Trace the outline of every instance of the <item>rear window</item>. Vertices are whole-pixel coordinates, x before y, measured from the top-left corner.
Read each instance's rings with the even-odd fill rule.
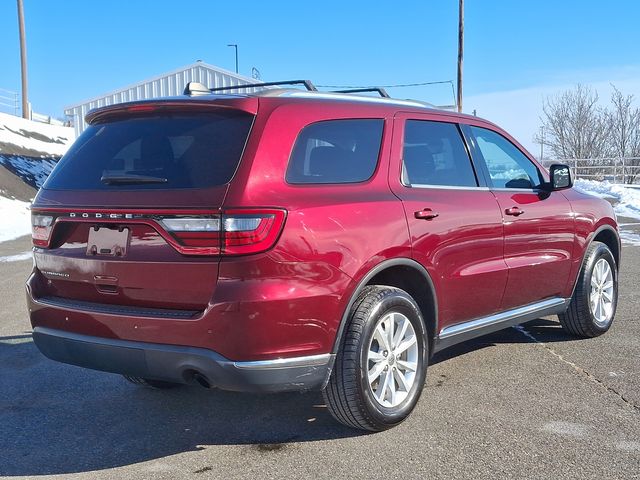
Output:
[[[314,123],[304,128],[298,136],[293,149],[286,175],[287,182],[294,184],[325,184],[354,183],[368,180],[374,173],[377,163],[382,139],[383,119],[341,119]]]
[[[253,116],[242,112],[225,112],[216,113],[164,113],[160,115],[128,118],[89,126],[59,163],[45,183],[43,188],[63,190],[183,189],[205,188],[224,184],[230,181],[238,165],[252,124]]]

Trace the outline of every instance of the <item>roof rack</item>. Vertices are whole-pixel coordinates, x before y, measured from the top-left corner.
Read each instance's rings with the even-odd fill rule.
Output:
[[[319,92],[314,84],[309,80],[290,80],[288,81],[281,81],[260,83],[250,84],[234,85],[222,87],[209,88],[201,83],[195,82],[189,82],[184,89],[184,95],[194,96],[207,95],[213,92],[229,90],[234,90],[275,86],[294,85],[303,85],[307,91],[322,93],[353,93],[376,92],[383,98],[392,98],[383,87],[368,87],[347,89]],[[417,104],[418,103],[431,108],[441,108],[427,102],[406,99]],[[274,92],[278,90],[269,90]]]
[[[375,92],[379,93],[381,97],[386,98],[391,98],[384,88],[378,87],[369,87],[367,88],[358,88],[332,91],[332,93],[356,93],[371,92]]]
[[[309,91],[317,91],[317,89],[314,85],[310,80],[291,80],[287,81],[282,81],[261,83],[251,84],[235,85],[222,87],[217,87],[209,89],[210,92],[214,92],[228,90],[234,90],[248,88],[254,88],[274,86],[289,85],[302,85]]]

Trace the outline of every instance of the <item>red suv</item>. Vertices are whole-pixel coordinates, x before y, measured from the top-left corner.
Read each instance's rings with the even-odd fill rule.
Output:
[[[483,119],[429,108],[419,102],[273,87],[248,95],[217,94],[191,83],[182,97],[114,105],[89,112],[89,126],[55,168],[32,204],[35,266],[26,285],[35,345],[50,359],[122,375],[134,383],[161,388],[188,383],[239,391],[322,390],[330,412],[346,426],[378,431],[396,425],[408,416],[422,392],[428,362],[433,353],[459,342],[543,316],[557,314],[569,335],[594,337],[609,330],[616,308],[620,243],[615,215],[608,202],[573,190],[569,167],[555,164],[548,173],[505,131]]]

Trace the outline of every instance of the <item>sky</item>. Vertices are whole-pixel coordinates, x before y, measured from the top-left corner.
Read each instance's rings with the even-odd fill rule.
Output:
[[[33,111],[62,118],[64,107],[201,60],[229,70],[235,70],[234,50],[226,44],[239,44],[239,72],[250,77],[252,67],[258,68],[264,81],[306,78],[318,85],[385,85],[456,80],[458,0],[435,0],[383,2],[334,1],[222,2],[202,0],[198,2],[123,0],[24,0],[28,58],[30,99]],[[464,110],[500,124],[536,155],[540,152],[532,139],[540,125],[542,100],[580,83],[593,86],[606,103],[613,84],[626,93],[635,95],[640,103],[640,3],[636,0],[465,0]],[[20,64],[16,1],[0,1],[0,88],[20,91]],[[450,83],[430,86],[387,89],[393,97],[419,99],[439,105],[453,104],[454,98]]]

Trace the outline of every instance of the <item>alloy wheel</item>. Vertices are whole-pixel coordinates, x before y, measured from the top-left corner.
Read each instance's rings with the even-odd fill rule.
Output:
[[[409,319],[403,314],[396,312],[390,312],[379,320],[374,330],[367,354],[367,371],[369,387],[375,399],[381,406],[393,408],[401,404],[407,397],[415,381],[419,357],[419,350],[415,330]]]

